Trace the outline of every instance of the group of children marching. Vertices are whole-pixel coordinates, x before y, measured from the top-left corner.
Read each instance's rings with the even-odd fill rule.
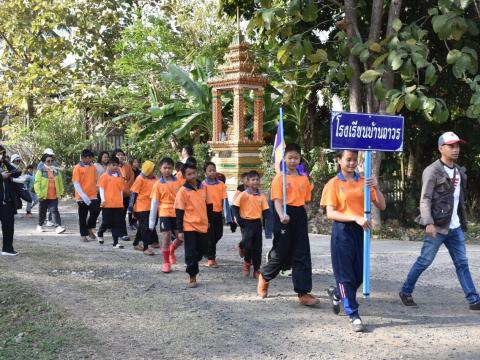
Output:
[[[223,212],[233,214],[233,223],[241,227],[242,238],[238,246],[239,253],[243,260],[242,272],[245,277],[252,275],[258,280],[257,294],[264,299],[268,294],[269,283],[283,270],[291,269],[294,290],[298,295],[299,304],[315,307],[320,301],[310,293],[312,289],[312,270],[306,205],[311,199],[312,187],[307,176],[297,170],[301,157],[301,150],[295,143],[285,147],[286,185],[283,184],[283,174],[278,174],[273,180],[271,186],[271,199],[274,205],[274,231],[273,246],[266,264],[261,268],[262,250],[262,219],[266,217],[269,207],[265,195],[260,192],[260,176],[255,170],[242,175],[242,183],[234,197],[232,207],[229,206],[225,184],[220,180],[214,163],[208,162],[204,164],[205,181],[198,180],[196,160],[190,156],[180,165],[169,158],[163,158],[159,163],[160,178],[154,176],[155,164],[149,160],[142,163],[141,172],[133,182],[128,176],[129,170],[117,155],[110,158],[105,172],[98,179],[92,161],[94,156],[88,149],[82,152],[80,163],[76,166],[73,173],[82,239],[97,239],[102,245],[104,230],[111,229],[115,249],[124,247],[118,242],[126,235],[126,211],[138,220],[138,229],[133,245],[136,250],[141,250],[146,255],[154,255],[154,248],[161,248],[163,259],[162,272],[169,273],[176,262],[175,249],[184,244],[186,271],[189,276],[188,287],[196,288],[200,261],[206,256],[208,267],[217,268],[216,247],[223,234]],[[321,205],[326,208],[328,218],[333,220],[332,243],[332,262],[336,285],[328,290],[333,311],[338,315],[341,301],[354,331],[364,331],[355,296],[362,279],[363,245],[362,230],[370,225],[363,217],[363,188],[366,181],[355,172],[357,165],[357,153],[353,151],[344,151],[337,154],[338,173],[323,189]],[[385,206],[385,201],[375,180],[369,179],[366,184],[371,187],[373,203],[382,210]],[[96,237],[94,230],[100,208],[102,212],[102,223]],[[161,243],[156,231],[159,222]]]

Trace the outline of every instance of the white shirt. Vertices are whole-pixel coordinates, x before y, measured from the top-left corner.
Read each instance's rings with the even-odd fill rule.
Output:
[[[461,182],[460,172],[458,170],[454,171],[454,168],[450,168],[444,165],[444,169],[452,182],[453,178],[455,172],[456,173],[454,182],[453,183],[455,187],[454,194],[454,204],[452,216],[449,228],[453,229],[457,228],[461,226],[460,221],[458,214],[458,208],[460,196]]]

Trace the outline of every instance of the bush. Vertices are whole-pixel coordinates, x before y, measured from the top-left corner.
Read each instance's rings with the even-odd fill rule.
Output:
[[[261,174],[261,179],[262,189],[266,191],[270,189],[271,184],[272,180],[275,175],[275,171],[273,161],[273,145],[266,145],[260,148],[261,160],[260,170]]]

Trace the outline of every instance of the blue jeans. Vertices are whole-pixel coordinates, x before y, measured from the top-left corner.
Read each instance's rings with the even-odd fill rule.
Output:
[[[402,292],[407,295],[412,295],[416,283],[421,274],[428,268],[433,261],[441,245],[444,244],[448,250],[456,269],[457,276],[464,292],[467,300],[471,305],[480,301],[480,297],[476,291],[470,272],[467,259],[464,235],[460,227],[454,229],[450,229],[447,235],[437,233],[435,238],[425,236],[421,253],[412,267],[402,288]]]

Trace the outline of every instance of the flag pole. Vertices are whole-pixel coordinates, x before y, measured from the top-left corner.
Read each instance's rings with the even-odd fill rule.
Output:
[[[364,252],[363,269],[363,292],[364,298],[368,299],[370,295],[370,252],[371,232],[370,228],[364,230],[364,244],[363,248]],[[365,184],[364,191],[364,216],[370,224],[371,218],[371,195],[370,188]],[[365,151],[365,179],[369,179],[371,176],[371,161],[372,151]]]
[[[280,131],[281,139],[282,153],[281,168],[283,180],[282,182],[283,184],[283,210],[285,215],[287,214],[286,209],[287,204],[286,203],[286,174],[285,153],[284,131],[283,120],[283,109],[284,108],[280,107]]]

